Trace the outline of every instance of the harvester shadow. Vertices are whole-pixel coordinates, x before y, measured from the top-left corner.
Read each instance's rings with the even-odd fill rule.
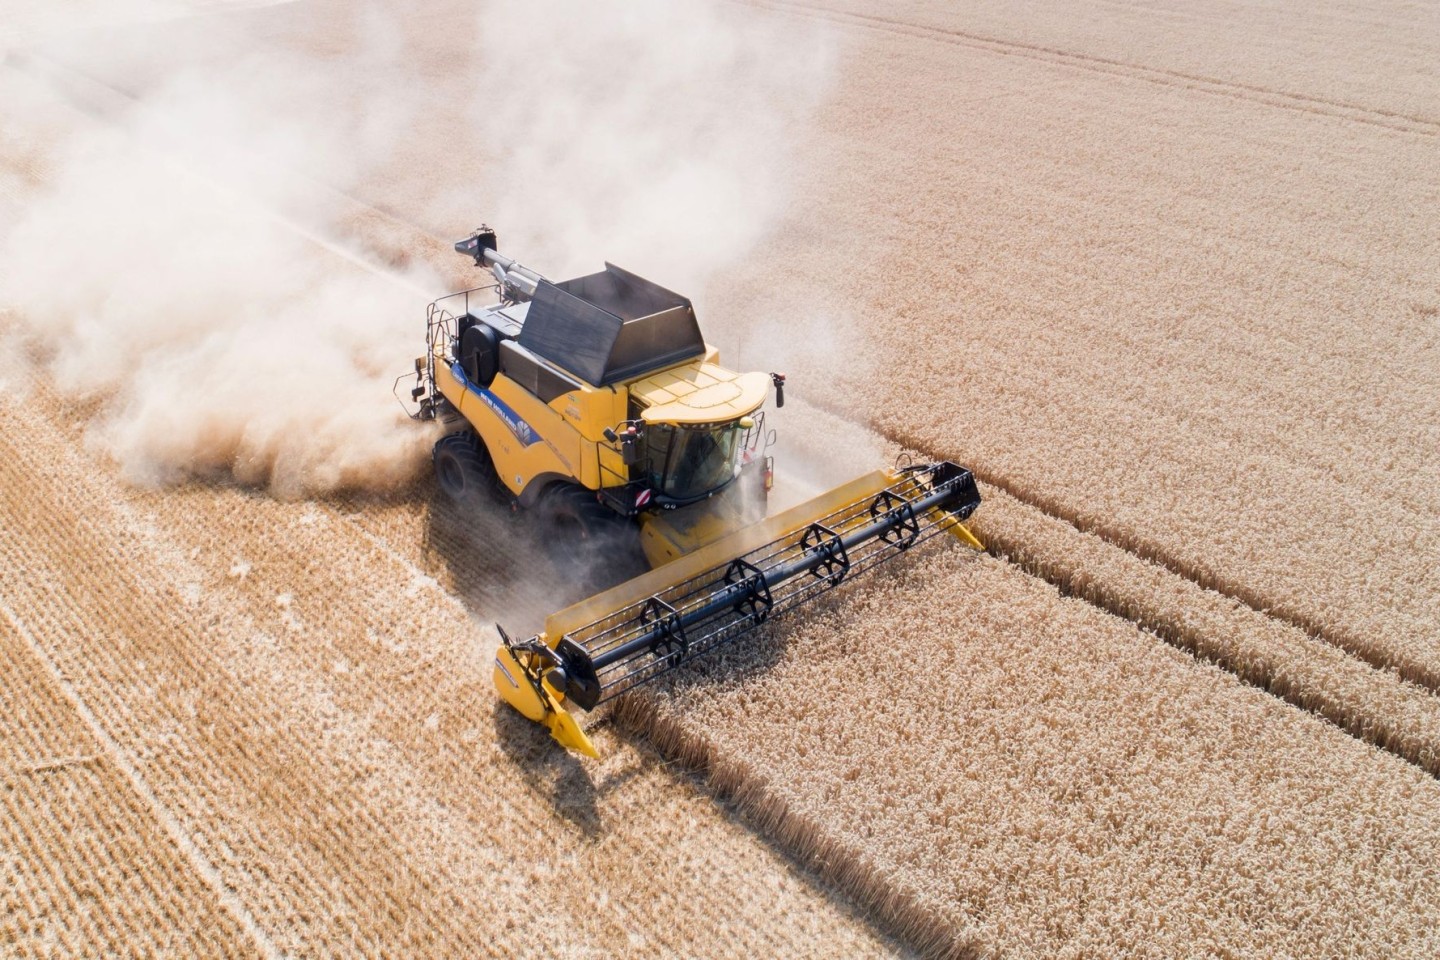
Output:
[[[462,507],[446,497],[432,481],[416,492],[426,511],[422,546],[428,570],[437,574],[442,567],[451,592],[479,624],[499,623],[516,639],[539,633],[548,615],[609,585],[602,571],[580,580],[568,576],[557,566],[530,513],[514,512],[496,500]],[[492,695],[490,699],[496,738],[512,770],[537,797],[544,798],[556,815],[593,841],[605,833],[599,804],[606,792],[619,787],[634,774],[627,769],[602,773],[596,766],[557,746],[545,728],[534,723]],[[489,687],[488,673],[482,680]]]
[[[547,542],[533,512],[512,509],[497,499],[462,506],[445,497],[432,482],[417,495],[428,500],[422,547],[427,558],[444,567],[453,591],[477,620],[500,623],[515,637],[538,634],[548,615],[638,573],[624,562],[578,573],[557,563],[556,556],[565,546]]]
[[[528,514],[513,512],[503,503],[488,500],[465,507],[450,500],[432,483],[418,495],[427,501],[422,547],[428,562],[443,567],[452,590],[475,619],[485,623],[500,622],[514,635],[537,633],[548,613],[585,595],[582,585],[566,583],[560,576]]]
[[[553,743],[546,728],[532,722],[497,698],[492,698],[494,723],[497,740],[511,767],[535,794],[546,799],[555,814],[576,828],[589,840],[599,839],[604,833],[604,824],[598,805],[602,790],[594,781],[584,761]]]

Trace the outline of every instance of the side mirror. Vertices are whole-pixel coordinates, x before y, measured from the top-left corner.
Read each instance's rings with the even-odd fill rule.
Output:
[[[638,441],[643,437],[643,432],[636,427],[633,421],[622,422],[620,431],[607,427],[601,432],[605,439],[612,444],[619,443],[623,462],[628,466],[632,466],[644,460]]]

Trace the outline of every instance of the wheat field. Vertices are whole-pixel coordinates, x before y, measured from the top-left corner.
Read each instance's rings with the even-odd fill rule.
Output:
[[[979,475],[1043,510],[1414,682],[1436,689],[1440,626],[1440,529],[1437,525],[1437,320],[1440,310],[1435,148],[1440,139],[1436,12],[1407,5],[1328,4],[1288,20],[1274,5],[1119,5],[1105,12],[1047,3],[1044,14],[918,2],[892,10],[837,14],[790,3],[784,9],[833,18],[875,46],[825,117],[803,222],[773,247],[787,251],[782,271],[745,288],[745,308],[758,309],[757,289],[817,286],[851,306],[847,337],[886,323],[862,353],[867,369],[851,379],[814,378],[828,402],[923,452],[966,458]],[[875,259],[861,272],[827,256],[825,232],[863,237]]]
[[[0,42],[0,579],[0,954],[22,956],[443,956],[1430,957],[1440,953],[1440,427],[1439,15],[1417,4],[793,2],[372,6],[302,2],[15,5]],[[424,463],[431,435],[396,415],[389,384],[418,351],[425,302],[476,277],[448,246],[483,218],[499,226],[504,248],[554,276],[615,261],[692,295],[708,335],[736,363],[791,372],[777,455],[790,499],[905,453],[971,465],[986,499],[974,522],[989,555],[937,543],[586,721],[605,759],[568,758],[492,696],[488,670],[497,622],[523,633],[583,589],[557,579],[523,518],[495,509],[464,517],[439,498]]]
[[[950,549],[905,561],[895,577],[863,585],[793,628],[777,628],[764,646],[732,652],[668,686],[655,700],[632,703],[623,719],[672,754],[702,768],[762,826],[807,855],[927,953],[948,956],[1427,956],[1439,946],[1434,919],[1440,907],[1440,844],[1435,830],[1440,804],[1432,776],[1179,651],[1078,599],[1066,599],[1008,564]]]

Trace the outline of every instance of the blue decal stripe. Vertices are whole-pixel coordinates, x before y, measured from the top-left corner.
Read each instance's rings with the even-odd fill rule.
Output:
[[[454,363],[451,367],[452,374],[467,390],[477,395],[502,421],[517,439],[526,447],[541,441],[540,436],[532,427],[501,399],[489,390],[478,386],[469,381],[459,363]]]

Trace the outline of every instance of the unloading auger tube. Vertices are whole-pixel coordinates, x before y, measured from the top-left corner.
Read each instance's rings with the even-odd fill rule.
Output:
[[[566,699],[587,711],[690,661],[873,568],[937,534],[949,532],[973,548],[984,548],[962,524],[981,503],[975,481],[969,470],[947,461],[872,473],[785,512],[742,529],[699,550],[551,616],[542,634],[516,642],[501,629],[502,646],[496,652],[494,679],[499,695],[524,715],[545,725],[560,744],[590,756],[598,756],[592,743],[564,706]]]

